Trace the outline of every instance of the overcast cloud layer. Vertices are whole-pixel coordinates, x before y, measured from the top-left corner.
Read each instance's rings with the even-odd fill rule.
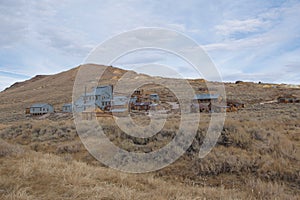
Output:
[[[145,1],[141,0],[119,1],[115,0],[105,1],[63,0],[36,1],[23,0],[0,1],[0,81],[0,90],[18,81],[24,80],[37,74],[51,74],[70,69],[82,63],[90,51],[100,43],[117,34],[140,27],[160,27],[173,29],[187,35],[203,46],[218,68],[222,75],[224,81],[246,80],[253,81],[300,84],[300,1],[268,0],[270,1],[252,0],[228,1],[227,0],[203,1],[196,0],[192,1]],[[127,67],[137,64],[160,63],[174,65],[181,74],[187,77],[193,77],[192,73],[185,74],[185,64],[175,64],[169,59],[154,51],[153,55],[142,53],[136,59],[136,64],[132,57],[118,62]]]

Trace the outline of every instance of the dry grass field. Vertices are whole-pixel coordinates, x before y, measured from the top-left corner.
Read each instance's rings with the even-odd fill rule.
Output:
[[[47,102],[53,104],[58,111],[62,104],[71,101],[72,88],[78,68],[52,76],[40,76],[22,83],[18,83],[0,94],[0,199],[7,199],[300,199],[300,104],[294,103],[290,104],[262,103],[274,100],[282,94],[300,95],[300,89],[282,85],[247,83],[234,84],[230,83],[225,83],[227,98],[241,101],[247,104],[245,108],[236,112],[226,113],[226,120],[217,144],[207,156],[201,160],[198,156],[198,152],[206,133],[211,114],[202,112],[197,134],[192,144],[185,154],[174,163],[158,171],[144,174],[128,174],[108,168],[92,157],[84,147],[77,134],[76,128],[71,114],[54,113],[47,117],[26,117],[23,110],[31,104],[37,102]],[[136,152],[147,152],[161,148],[174,137],[174,130],[178,129],[179,114],[174,114],[169,117],[163,129],[155,136],[145,139],[131,137],[122,132],[116,125],[111,117],[100,118],[99,122],[105,130],[105,133],[113,143],[129,151]],[[105,77],[106,81],[115,80],[111,77],[120,77],[125,71],[110,67]],[[203,80],[189,80],[195,91],[204,85]],[[147,117],[141,117],[136,120],[140,123],[147,123]],[[166,91],[158,87],[153,91],[159,93]]]

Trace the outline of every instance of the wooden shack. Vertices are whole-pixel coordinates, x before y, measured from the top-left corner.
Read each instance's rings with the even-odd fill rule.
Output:
[[[194,98],[194,102],[195,101],[199,103],[207,103],[216,102],[220,101],[221,96],[218,94],[196,94]]]
[[[234,100],[227,100],[227,105],[229,109],[228,110],[232,112],[232,111],[236,111],[240,109],[245,108],[245,104],[241,102]]]
[[[25,110],[25,114],[28,115],[26,114],[30,114],[30,107],[27,107]]]
[[[146,111],[148,111],[150,108],[151,103],[149,102],[138,102],[136,103],[135,103],[131,105],[131,110]]]
[[[70,103],[66,104],[65,103],[62,107],[62,112],[67,113],[71,113],[72,111],[72,104]]]
[[[277,102],[280,103],[298,103],[300,102],[300,98],[299,100],[296,96],[292,95],[283,95],[285,96],[281,96],[277,98]]]

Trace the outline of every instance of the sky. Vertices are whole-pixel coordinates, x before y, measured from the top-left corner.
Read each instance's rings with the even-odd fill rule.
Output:
[[[25,80],[38,74],[53,74],[73,68],[81,64],[95,47],[115,35],[131,30],[144,27],[159,27],[177,31],[193,39],[205,50],[219,71],[224,81],[232,81],[241,80],[258,82],[300,84],[300,1],[292,0],[270,0],[266,1],[256,0],[214,0],[210,1],[194,0],[187,0],[183,1],[171,0],[160,1],[156,0],[101,0],[97,1],[69,0],[0,0],[0,91],[16,82]],[[127,68],[138,63],[147,64],[158,63],[173,65],[175,58],[155,51],[151,53],[140,52],[126,59],[121,59],[117,66]],[[185,77],[193,77],[193,74],[186,72],[184,62],[179,61],[175,69]]]

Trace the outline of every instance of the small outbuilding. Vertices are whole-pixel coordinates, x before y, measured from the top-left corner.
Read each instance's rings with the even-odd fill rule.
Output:
[[[67,113],[71,113],[72,111],[72,104],[70,103],[68,104],[64,104],[62,107],[62,112]]]
[[[205,103],[216,102],[220,101],[221,97],[219,94],[196,94],[194,98],[194,102],[195,101],[199,103]]]
[[[245,104],[241,102],[233,100],[227,100],[227,105],[229,108],[233,108],[240,109],[245,108]]]
[[[159,102],[159,95],[155,93],[151,94],[150,93],[149,98],[150,100],[156,102],[156,103]]]
[[[30,114],[30,107],[26,107],[25,112],[25,114]]]
[[[36,104],[33,104],[30,108],[30,114],[33,115],[41,115],[49,113],[53,113],[54,111],[54,109],[52,105],[45,103],[40,103]]]

